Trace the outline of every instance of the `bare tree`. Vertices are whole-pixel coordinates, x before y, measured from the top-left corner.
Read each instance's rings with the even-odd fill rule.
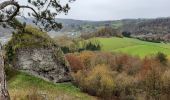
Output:
[[[68,4],[69,3],[76,0],[65,0],[66,4],[65,2],[63,5],[61,4],[64,0],[60,1],[62,0],[29,0],[27,1],[27,5],[23,5],[18,2],[20,0],[1,0],[0,3],[0,24],[4,26],[9,26],[11,27],[20,29],[22,25],[19,25],[16,20],[16,16],[20,16],[25,18],[26,15],[33,19],[32,22],[40,28],[46,31],[57,30],[62,28],[62,24],[61,23],[57,23],[55,18],[58,14],[63,13],[67,14],[70,8]],[[6,88],[6,82],[4,70],[4,58],[3,60],[2,49],[0,45],[0,100],[10,100],[8,92]],[[27,14],[25,13],[24,9],[28,9],[30,10],[26,10]],[[24,10],[21,10],[22,9]]]

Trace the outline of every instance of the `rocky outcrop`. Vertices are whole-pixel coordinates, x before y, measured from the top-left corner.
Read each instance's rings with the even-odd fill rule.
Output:
[[[26,26],[25,30],[24,28],[24,33],[19,33],[21,32],[15,33],[13,34],[11,40],[5,45],[6,55],[6,63],[10,64],[17,69],[39,77],[50,81],[57,82],[65,82],[70,80],[71,79],[70,77],[68,65],[63,53],[58,45],[54,42],[52,38],[49,37],[47,33],[43,32],[42,31],[31,26]]]
[[[19,69],[17,70],[23,70],[21,71],[27,72],[34,75],[50,81],[57,82],[63,82],[70,81],[71,78],[69,73],[69,69],[67,63],[64,58],[64,56],[60,50],[61,49],[45,48],[30,48],[26,49],[21,49],[17,50],[15,57],[15,68]]]
[[[10,100],[10,98],[7,88],[6,80],[4,68],[4,63],[3,52],[1,48],[1,43],[0,46],[0,100]]]

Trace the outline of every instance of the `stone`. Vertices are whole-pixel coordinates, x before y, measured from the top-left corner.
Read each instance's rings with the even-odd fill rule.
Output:
[[[61,82],[67,82],[71,80],[70,70],[66,61],[61,57],[64,57],[65,56],[59,53],[63,53],[55,50],[57,49],[47,48],[29,48],[27,49],[21,49],[17,50],[16,54],[16,58],[14,67],[18,69],[19,70],[26,72],[32,75],[37,76],[46,80],[51,81],[56,83]],[[56,55],[57,53],[61,55]]]

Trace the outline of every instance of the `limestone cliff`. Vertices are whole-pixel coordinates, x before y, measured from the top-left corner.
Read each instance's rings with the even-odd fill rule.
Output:
[[[61,50],[46,33],[42,32],[41,31],[31,27],[28,27],[26,31],[28,31],[28,32],[17,34],[17,33],[12,35],[14,36],[12,38],[6,46],[6,51],[7,61],[11,64],[17,69],[28,73],[39,77],[50,81],[57,82],[63,82],[68,81],[71,79],[70,75],[67,61],[66,61],[63,53]]]

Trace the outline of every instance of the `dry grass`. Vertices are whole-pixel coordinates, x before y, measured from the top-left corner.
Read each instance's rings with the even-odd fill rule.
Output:
[[[51,91],[47,90],[49,91],[46,90],[42,91],[44,90],[39,90],[35,88],[31,89],[13,89],[9,91],[11,98],[11,100],[80,100],[80,98],[78,96],[76,97],[70,95],[63,92]]]
[[[48,82],[43,80],[24,73],[19,72],[18,74],[8,80],[8,84],[10,96],[11,96],[11,100],[95,100],[95,97],[93,97],[81,92],[80,89],[79,89],[71,84],[72,83],[58,83],[56,84]]]

